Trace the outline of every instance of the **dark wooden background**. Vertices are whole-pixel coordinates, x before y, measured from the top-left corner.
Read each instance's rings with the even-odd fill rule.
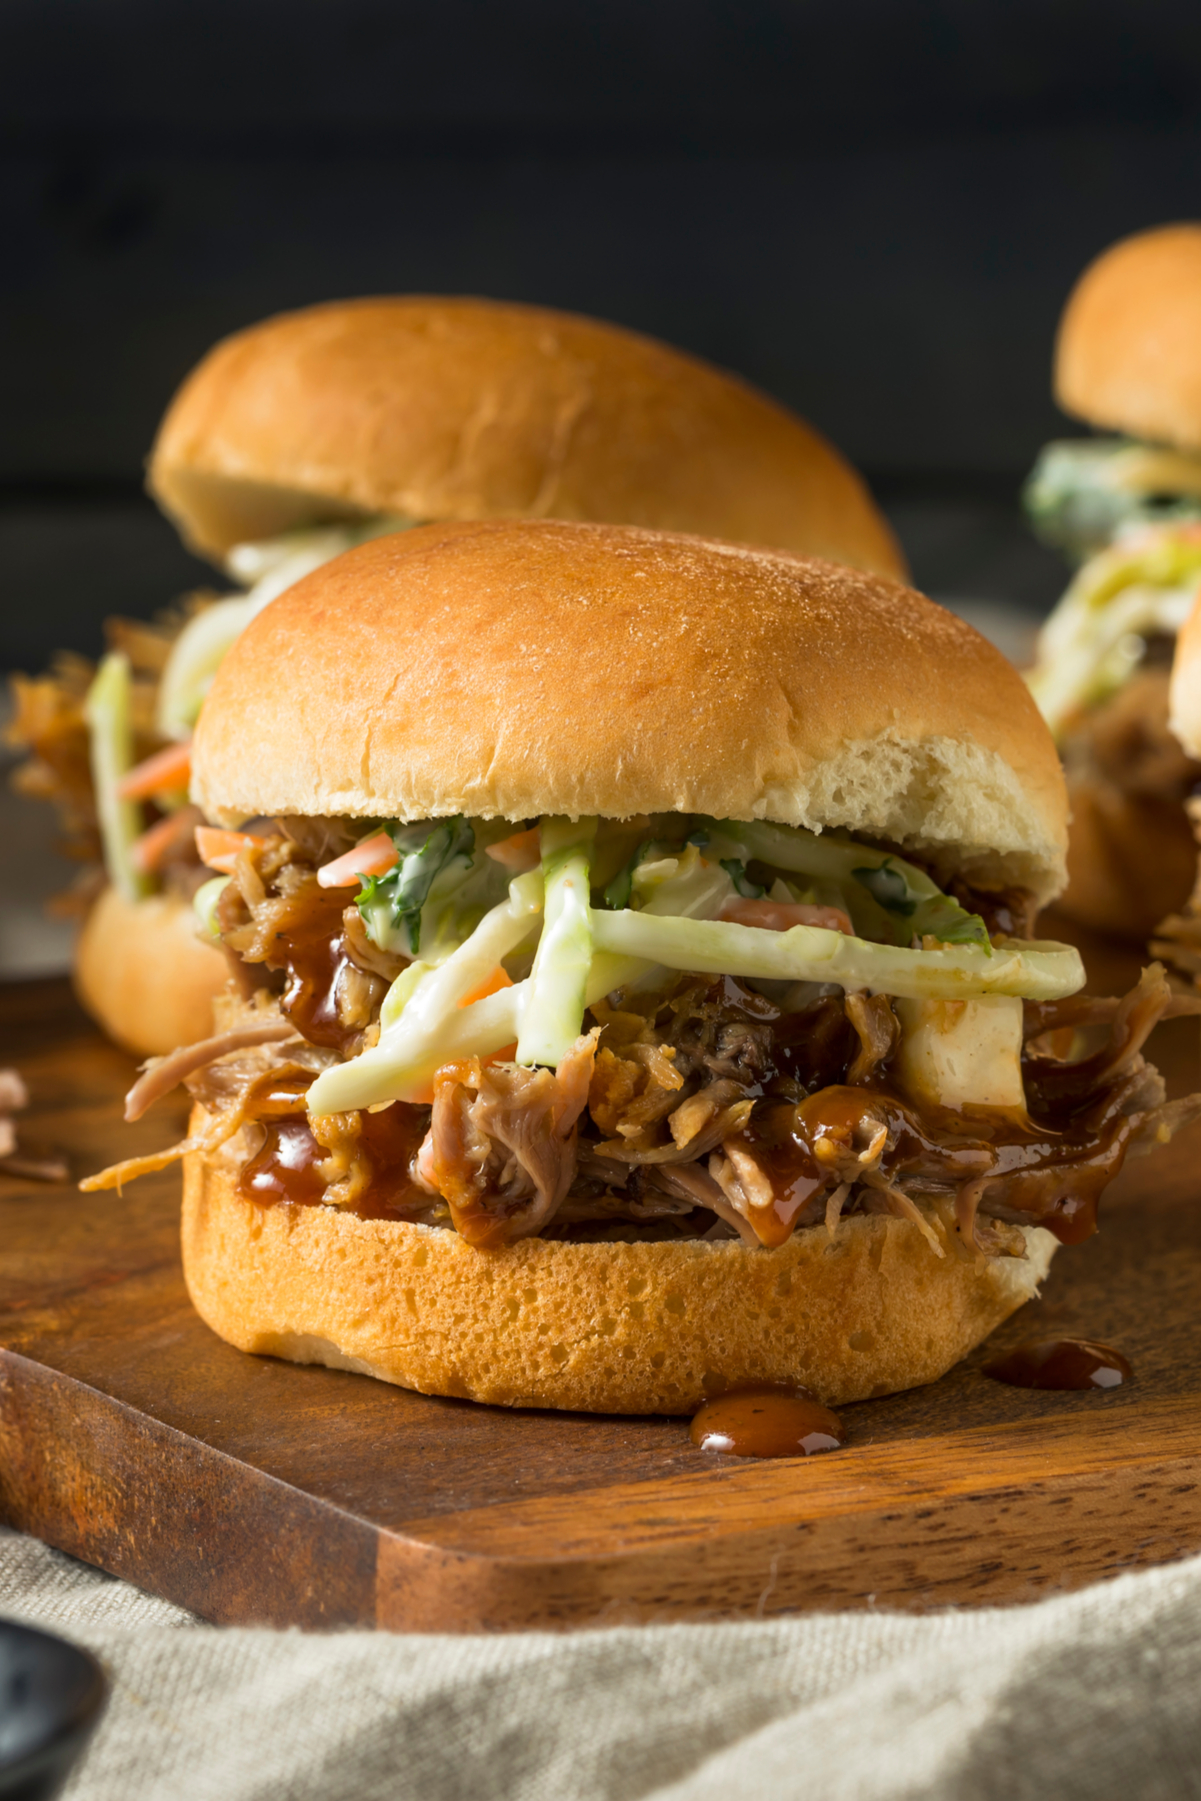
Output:
[[[936,593],[1046,607],[1063,580],[1055,559],[1029,545],[1016,516],[1015,491],[1041,440],[1062,427],[1048,396],[1048,365],[1056,313],[1079,266],[1118,233],[1201,210],[1201,11],[1192,0],[580,0],[338,0],[8,0],[0,10],[0,668],[36,665],[60,642],[93,650],[105,611],[151,612],[196,573],[139,493],[140,463],[172,387],[216,336],[276,309],[371,289],[481,292],[579,308],[658,333],[748,375],[810,415],[865,468],[903,533],[919,581]]]

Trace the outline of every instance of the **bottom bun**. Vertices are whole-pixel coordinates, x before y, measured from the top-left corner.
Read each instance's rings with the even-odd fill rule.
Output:
[[[1027,1260],[964,1261],[951,1246],[940,1260],[913,1224],[892,1217],[852,1215],[842,1221],[832,1242],[823,1227],[802,1230],[778,1250],[751,1249],[734,1240],[584,1244],[529,1238],[498,1252],[475,1251],[452,1230],[364,1218],[329,1207],[264,1207],[240,1197],[234,1163],[193,1154],[185,1159],[182,1243],[185,1278],[194,1306],[213,1331],[242,1350],[367,1374],[417,1391],[497,1404],[611,1413],[687,1414],[730,1385],[751,1381],[799,1383],[833,1406],[936,1380],[1035,1293],[1058,1246],[1047,1230],[1026,1228]]]
[[[105,887],[87,915],[74,949],[74,982],[80,1003],[111,1039],[138,1056],[158,1055],[211,1034],[213,998],[226,984],[228,969],[222,954],[196,937],[196,917],[190,905],[178,896],[162,894],[130,903],[111,887]]]
[[[1071,821],[1067,865],[1069,886],[1054,904],[1065,916],[1096,931],[1144,942],[1166,915],[1181,911],[1192,889],[1196,872],[1197,848],[1183,805],[1174,800],[1126,793],[1100,777],[1090,775],[1068,780]]]

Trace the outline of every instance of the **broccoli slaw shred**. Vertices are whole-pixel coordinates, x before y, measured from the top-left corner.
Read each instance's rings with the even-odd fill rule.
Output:
[[[483,1250],[533,1235],[579,1240],[691,1237],[776,1246],[799,1228],[836,1232],[844,1214],[882,1211],[911,1221],[937,1255],[1025,1255],[1024,1227],[1043,1224],[1068,1242],[1092,1230],[1099,1193],[1130,1151],[1163,1140],[1195,1106],[1172,1103],[1141,1049],[1154,1022],[1180,1005],[1155,967],[1121,1004],[1084,1000],[1080,959],[1071,948],[1028,940],[1028,896],[940,886],[931,871],[893,847],[764,823],[664,815],[630,820],[273,821],[247,834],[209,833],[222,872],[200,891],[197,909],[240,973],[214,1040],[151,1067],[136,1089],[138,1111],[182,1077],[200,1108],[184,1145],[92,1177],[89,1186],[111,1185],[194,1148],[230,1166],[245,1197],[264,1205],[322,1205],[453,1229]]]

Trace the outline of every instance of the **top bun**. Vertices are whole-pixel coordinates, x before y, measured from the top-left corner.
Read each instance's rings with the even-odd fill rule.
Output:
[[[617,817],[674,810],[865,833],[911,848],[986,885],[1020,884],[1045,900],[1063,884],[1067,800],[1055,746],[1024,683],[1006,659],[966,624],[901,584],[825,562],[634,528],[531,521],[433,525],[374,540],[329,562],[264,608],[224,658],[200,717],[193,748],[193,796],[209,817],[230,825],[260,813],[419,819],[460,813],[517,820],[548,814]]]
[[[1188,755],[1201,761],[1201,599],[1198,599],[1177,638],[1170,685],[1169,712],[1170,728]]]
[[[1177,224],[1134,235],[1107,250],[1082,274],[1065,308],[1056,343],[1055,395],[1064,410],[1097,426],[1192,451],[1201,450],[1201,224]]]
[[[276,317],[218,343],[185,382],[165,415],[149,462],[149,488],[193,548],[218,558],[237,542],[272,536],[293,527],[383,512],[419,521],[523,516],[622,522],[767,544],[894,574],[905,573],[897,544],[857,473],[813,428],[740,380],[646,337],[607,324],[539,308],[478,300],[405,297],[328,304]]]

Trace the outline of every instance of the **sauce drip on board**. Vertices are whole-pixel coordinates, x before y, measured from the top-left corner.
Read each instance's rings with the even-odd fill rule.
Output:
[[[1012,1386],[1052,1390],[1112,1389],[1132,1379],[1132,1366],[1121,1353],[1106,1345],[1082,1339],[1025,1340],[1011,1351],[983,1366],[983,1374]]]
[[[702,1449],[752,1457],[798,1457],[841,1448],[846,1436],[839,1417],[803,1389],[771,1384],[756,1384],[732,1389],[704,1404],[693,1418],[690,1429],[690,1440]]]

